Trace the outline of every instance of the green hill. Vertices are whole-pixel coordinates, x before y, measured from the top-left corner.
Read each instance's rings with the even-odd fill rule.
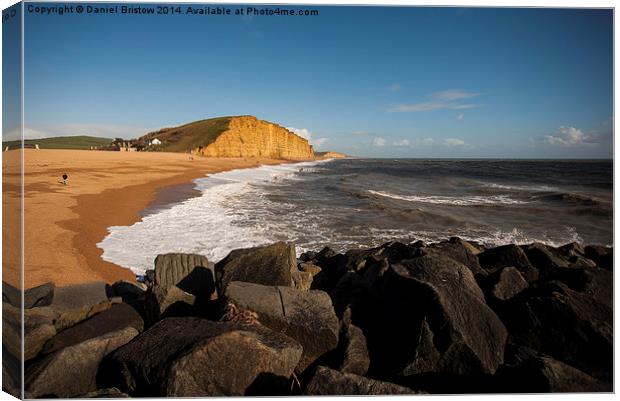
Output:
[[[171,128],[165,128],[158,131],[149,133],[141,137],[136,141],[138,145],[146,147],[151,139],[157,138],[162,141],[162,145],[158,146],[158,150],[173,152],[185,152],[191,149],[201,147],[205,147],[214,142],[221,133],[227,130],[230,121],[232,117],[220,117],[210,119],[202,120]]]
[[[40,149],[89,149],[92,147],[101,147],[109,145],[112,143],[113,139],[87,136],[66,136],[64,137],[57,137],[25,140],[24,143],[25,147],[31,148],[35,147],[35,144],[38,144]],[[4,150],[8,145],[10,149],[15,149],[21,147],[21,141],[18,140],[14,141],[2,142],[2,149]]]

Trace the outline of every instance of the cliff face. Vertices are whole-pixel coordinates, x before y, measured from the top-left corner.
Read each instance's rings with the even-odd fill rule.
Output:
[[[314,159],[314,150],[307,140],[298,136],[281,126],[249,116],[231,117],[227,128],[209,145],[192,148],[192,153],[210,157],[267,157],[276,159],[297,160],[309,160]]]
[[[338,152],[328,151],[326,152],[315,152],[315,157],[318,159],[324,159],[341,158],[345,158],[349,157],[346,154]]]

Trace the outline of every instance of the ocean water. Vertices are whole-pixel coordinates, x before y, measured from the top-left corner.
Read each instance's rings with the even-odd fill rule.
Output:
[[[296,242],[298,254],[308,250],[319,250],[327,244],[340,251],[354,248],[375,246],[391,240],[407,241],[422,240],[431,242],[457,236],[493,246],[510,243],[522,244],[537,241],[556,246],[575,241],[591,244],[612,245],[613,239],[613,166],[611,161],[537,161],[377,159],[342,159],[235,170],[195,180],[199,196],[152,210],[137,223],[127,227],[109,227],[109,234],[98,246],[103,249],[103,258],[140,274],[153,267],[154,258],[160,253],[177,252],[201,253],[216,263],[233,249],[259,245],[281,240]]]

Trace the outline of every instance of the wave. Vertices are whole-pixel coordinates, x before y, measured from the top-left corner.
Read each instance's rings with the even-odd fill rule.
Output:
[[[131,226],[115,226],[107,228],[109,233],[97,246],[103,250],[102,259],[129,269],[140,275],[153,268],[153,261],[158,254],[175,252],[184,253],[198,253],[207,256],[209,260],[218,261],[227,255],[233,249],[262,245],[282,239],[279,231],[265,222],[277,220],[277,216],[263,216],[264,210],[270,210],[269,202],[261,185],[276,185],[281,181],[295,180],[299,172],[330,161],[323,160],[312,162],[308,162],[232,170],[215,174],[195,180],[196,189],[202,192],[201,196],[191,198],[170,207],[146,216],[140,221]],[[279,208],[286,208],[286,204],[278,203]]]
[[[512,205],[519,204],[524,204],[528,202],[513,199],[506,195],[482,196],[475,196],[477,195],[459,197],[437,196],[432,195],[428,196],[404,195],[398,195],[383,191],[367,190],[371,194],[398,200],[412,202],[438,204],[461,206],[479,205],[498,204],[508,204]]]

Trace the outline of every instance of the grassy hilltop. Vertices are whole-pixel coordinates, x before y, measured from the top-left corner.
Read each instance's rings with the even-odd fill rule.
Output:
[[[100,147],[110,145],[114,139],[88,136],[66,136],[64,137],[57,137],[25,140],[24,143],[25,147],[34,147],[37,143],[40,149],[89,149],[92,147]],[[8,145],[10,149],[15,149],[21,147],[21,141],[17,140],[11,141],[2,142],[2,149],[4,150]]]
[[[158,146],[158,150],[173,152],[183,152],[200,147],[205,147],[214,142],[220,134],[227,130],[232,117],[220,117],[216,118],[208,119],[192,122],[181,126],[170,128],[164,128],[158,131],[149,133],[139,138],[136,142],[141,145],[146,146],[150,140],[156,138],[162,141],[162,145]]]

